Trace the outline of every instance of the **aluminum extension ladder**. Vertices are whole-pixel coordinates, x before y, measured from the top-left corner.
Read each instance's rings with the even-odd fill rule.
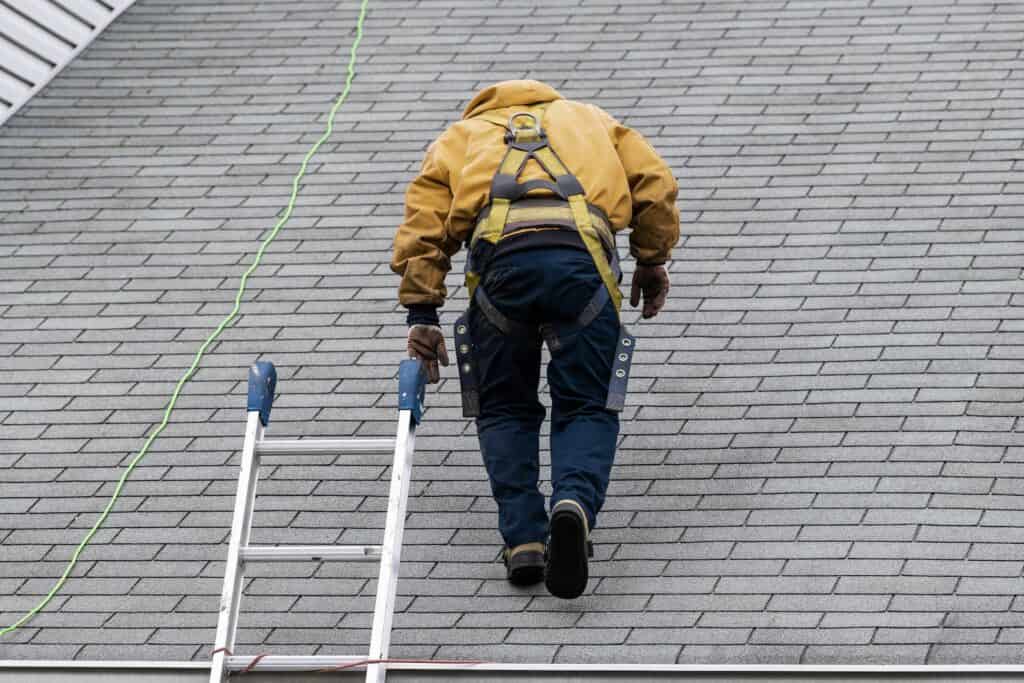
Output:
[[[276,370],[271,362],[258,362],[250,368],[247,405],[247,422],[222,595],[209,683],[222,683],[234,671],[305,671],[366,663],[366,683],[385,683],[387,665],[381,661],[388,656],[415,439],[415,429],[422,416],[426,379],[425,371],[418,359],[401,362],[399,373],[398,427],[396,439],[326,439],[270,440],[263,438],[269,419],[276,382]],[[257,561],[297,561],[380,561],[380,566],[369,652],[359,656],[278,656],[236,655],[234,650],[245,563]],[[394,451],[394,456],[384,536],[382,546],[348,546],[342,545],[257,547],[249,544],[260,456],[344,453],[385,453]]]

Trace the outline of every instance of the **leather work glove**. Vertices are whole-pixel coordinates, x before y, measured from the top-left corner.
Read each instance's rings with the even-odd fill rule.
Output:
[[[438,383],[440,378],[438,363],[446,367],[450,364],[445,344],[443,332],[438,325],[414,324],[409,329],[407,343],[409,357],[423,361],[427,371],[429,383]]]
[[[634,307],[638,306],[642,292],[644,304],[641,316],[646,319],[656,316],[664,305],[670,286],[669,277],[664,265],[646,265],[638,264],[633,276],[630,298],[630,304]]]

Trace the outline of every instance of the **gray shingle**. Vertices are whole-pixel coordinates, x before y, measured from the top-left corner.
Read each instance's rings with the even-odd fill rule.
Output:
[[[419,446],[396,633],[395,655],[568,662],[863,663],[1018,662],[1020,626],[1009,606],[1020,591],[1020,437],[1014,430],[1024,377],[1020,364],[1019,95],[1005,83],[1021,66],[1019,32],[1000,7],[937,2],[829,8],[815,14],[798,4],[757,3],[728,9],[666,2],[547,3],[534,11],[546,28],[523,41],[521,9],[467,1],[413,4],[370,13],[353,93],[303,184],[295,212],[250,282],[241,318],[207,357],[172,421],[64,594],[15,641],[0,644],[0,658],[206,658],[234,491],[245,367],[257,354],[276,361],[283,376],[271,434],[390,434],[394,369],[405,335],[387,262],[404,189],[431,138],[456,117],[475,89],[500,78],[548,78],[567,95],[592,100],[647,135],[680,178],[684,240],[671,265],[673,292],[661,317],[640,323],[630,308],[623,317],[641,337],[614,480],[595,538],[599,549],[589,593],[571,604],[504,586],[490,497],[471,426],[462,421],[452,374],[431,395]],[[117,472],[161,415],[166,397],[196,348],[230,307],[239,275],[284,207],[294,173],[337,93],[355,14],[354,3],[140,0],[0,132],[0,292],[0,396],[0,500],[4,619],[32,606],[113,488]],[[380,531],[387,463],[311,459],[270,465],[255,533],[260,542],[373,542]],[[326,643],[363,643],[374,581],[369,564],[350,578],[333,565],[308,586],[311,568],[289,564],[253,573],[261,610],[243,618],[242,642],[296,654]],[[457,273],[447,279],[457,298],[443,310],[446,329],[466,302]],[[309,609],[308,621],[285,616],[291,608]]]

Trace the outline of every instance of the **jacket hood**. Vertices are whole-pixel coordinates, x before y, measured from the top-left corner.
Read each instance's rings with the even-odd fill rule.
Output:
[[[549,85],[535,80],[512,80],[497,83],[487,87],[477,93],[464,110],[463,119],[470,118],[488,110],[520,105],[528,105],[562,99],[561,94]]]

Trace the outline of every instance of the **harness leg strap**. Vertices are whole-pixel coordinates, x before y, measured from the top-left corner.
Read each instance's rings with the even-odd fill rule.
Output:
[[[468,322],[469,312],[467,311],[458,318],[455,324],[455,334],[456,354],[460,384],[463,417],[477,417],[480,413],[480,400],[478,388],[473,345],[470,335]]]
[[[537,326],[531,326],[509,318],[502,313],[491,301],[483,287],[478,285],[475,290],[473,301],[490,323],[506,336],[514,336],[524,338],[531,338],[536,334]]]
[[[480,413],[480,401],[473,342],[469,335],[468,310],[455,322],[455,339],[463,417],[478,417]],[[629,332],[625,325],[620,325],[606,401],[605,409],[620,413],[624,408],[629,376],[636,340]],[[536,330],[524,324],[509,320],[493,307],[482,288],[478,288],[474,299],[480,310],[502,334],[524,337],[532,335]],[[572,326],[577,331],[590,324],[607,299],[607,290],[603,286],[580,317]],[[561,348],[561,342],[552,325],[543,325],[539,328],[553,353]]]
[[[580,331],[590,325],[603,309],[610,297],[606,287],[599,286],[590,300],[576,320],[570,323],[548,323],[540,326],[540,331],[551,352],[558,352],[562,346],[562,338]]]
[[[629,332],[625,325],[620,325],[619,336],[616,346],[605,409],[616,412],[621,412],[624,408],[629,374],[636,343],[636,339]]]
[[[477,364],[474,355],[474,348],[469,329],[469,309],[456,320],[455,332],[456,355],[458,366],[463,417],[478,417],[480,413],[480,396],[477,378]],[[471,302],[471,309],[474,304],[488,321],[504,335],[529,339],[535,335],[538,328],[510,319],[501,313],[489,298],[484,288],[478,285],[475,289]]]
[[[629,332],[625,325],[620,323],[606,401],[605,409],[620,413],[624,408],[628,382],[636,340]],[[576,320],[570,323],[548,323],[540,326],[540,331],[552,353],[560,351],[563,346],[562,338],[580,331],[590,325],[605,306],[610,298],[607,288],[602,284]]]

